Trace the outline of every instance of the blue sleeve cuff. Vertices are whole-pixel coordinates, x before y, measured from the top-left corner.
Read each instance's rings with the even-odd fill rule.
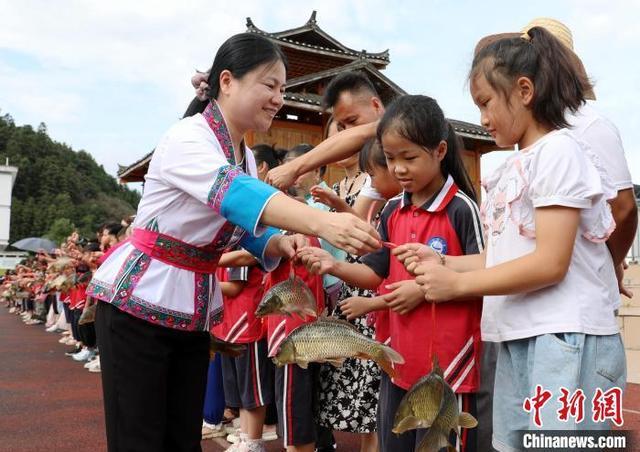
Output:
[[[239,244],[242,247],[248,251],[257,258],[262,268],[267,272],[273,271],[280,264],[280,257],[268,257],[265,253],[270,240],[280,233],[278,229],[269,227],[258,237],[245,233]]]
[[[265,207],[271,198],[278,193],[277,189],[262,182],[257,179],[243,174],[240,174],[234,177],[225,193],[221,203],[220,212],[222,216],[232,223],[244,229],[254,236],[258,236],[264,234],[267,229],[262,226],[259,222]]]

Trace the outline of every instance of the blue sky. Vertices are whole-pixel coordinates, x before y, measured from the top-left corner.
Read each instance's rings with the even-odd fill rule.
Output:
[[[527,2],[423,0],[419,1],[331,0],[302,2],[249,0],[238,2],[207,1],[117,0],[106,2],[73,0],[54,2],[0,0],[0,114],[10,113],[18,124],[46,124],[53,139],[87,151],[111,174],[116,175],[117,165],[131,163],[153,148],[165,129],[178,119],[193,95],[189,80],[195,68],[205,69],[210,65],[217,48],[228,36],[245,30],[245,18],[250,16],[257,26],[267,31],[278,31],[304,24],[316,8],[319,26],[349,47],[374,52],[390,49],[391,63],[385,73],[408,92],[435,96],[449,117],[479,123],[479,114],[471,100],[465,81],[475,44],[483,35],[518,30],[535,17],[553,17],[567,24],[573,32],[574,47],[596,85],[597,107],[618,126],[625,146],[627,158],[635,183],[640,183],[640,31],[640,0],[565,0]],[[504,158],[505,152],[483,156],[483,171],[490,171]]]

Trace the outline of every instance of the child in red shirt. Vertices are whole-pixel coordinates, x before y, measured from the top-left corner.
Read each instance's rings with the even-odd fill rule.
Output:
[[[316,426],[314,410],[314,400],[316,391],[318,364],[311,363],[306,370],[295,364],[289,364],[282,367],[277,367],[275,373],[275,396],[278,415],[278,426],[280,435],[284,441],[284,447],[290,452],[312,446],[316,440]],[[269,356],[273,356],[277,353],[280,343],[296,328],[306,323],[312,322],[317,319],[311,317],[303,320],[295,316],[267,316],[267,331]],[[304,281],[316,298],[318,316],[325,309],[323,281],[321,276],[309,273],[304,266],[294,266],[295,275]],[[286,280],[290,277],[291,261],[283,261],[279,267],[268,275],[265,282],[265,292],[277,284]],[[315,238],[309,238],[312,247],[320,248],[320,242]]]
[[[362,257],[360,265],[337,262],[321,250],[307,249],[301,252],[302,259],[311,270],[321,273],[327,272],[357,286],[372,289],[380,286],[378,297],[368,301],[371,309],[387,309],[390,346],[404,356],[405,364],[395,366],[396,375],[392,381],[385,373],[382,377],[377,420],[380,451],[415,450],[425,430],[412,430],[398,436],[391,432],[397,407],[408,389],[432,369],[431,348],[438,357],[446,379],[458,396],[464,411],[475,413],[475,393],[479,385],[481,299],[451,301],[437,306],[437,328],[432,328],[431,305],[425,302],[424,294],[401,262],[391,256],[389,247]],[[477,253],[483,248],[478,209],[473,199],[474,193],[458,152],[455,134],[435,100],[424,96],[404,96],[395,100],[386,111],[378,127],[377,134],[386,158],[388,169],[405,191],[390,200],[382,211],[378,231],[383,241],[395,243],[421,242],[444,254],[456,255]],[[461,433],[467,450],[474,450],[476,442],[472,430]],[[453,435],[451,441],[456,445],[457,437]]]

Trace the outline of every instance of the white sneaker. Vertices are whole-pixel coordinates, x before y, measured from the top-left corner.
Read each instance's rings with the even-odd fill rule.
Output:
[[[202,431],[202,438],[203,440],[207,439],[211,439],[217,437],[221,437],[225,435],[224,427],[223,427],[222,423],[216,424],[210,424],[203,420]]]
[[[99,360],[99,356],[96,354],[94,357],[88,360],[87,361],[83,366],[83,367],[87,369],[91,367],[97,361],[95,360]]]
[[[277,439],[278,438],[277,431],[275,426],[267,428],[267,426],[265,426],[263,430],[262,440],[265,441],[272,441]]]
[[[95,359],[89,363],[89,367],[87,367],[87,370],[90,372],[100,372],[100,359]]]
[[[90,357],[92,351],[85,347],[83,347],[81,351],[71,356],[74,361],[83,361]]]
[[[45,331],[51,333],[56,332],[57,328],[57,326],[54,322],[54,324],[46,328]]]

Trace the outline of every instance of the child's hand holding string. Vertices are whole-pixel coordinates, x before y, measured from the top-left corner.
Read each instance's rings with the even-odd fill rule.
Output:
[[[297,259],[306,267],[309,272],[316,274],[323,275],[332,271],[335,264],[335,258],[328,252],[320,248],[314,247],[306,247],[299,250],[297,254]]]
[[[331,208],[338,212],[347,212],[351,210],[349,205],[332,190],[316,185],[310,188],[310,192],[315,202],[319,202],[326,205]]]
[[[428,262],[416,266],[413,273],[417,275],[415,281],[419,286],[428,302],[442,302],[457,298],[463,295],[460,289],[460,279],[462,274],[458,273],[439,264]]]
[[[423,302],[425,298],[420,286],[416,282],[415,280],[406,280],[393,283],[386,286],[385,288],[393,291],[383,296],[388,305],[388,307],[399,314],[404,315],[410,312]]]
[[[430,247],[419,243],[407,243],[396,247],[391,252],[398,260],[402,262],[405,267],[410,273],[415,274],[416,267],[425,263],[440,264],[441,260],[440,256]]]

